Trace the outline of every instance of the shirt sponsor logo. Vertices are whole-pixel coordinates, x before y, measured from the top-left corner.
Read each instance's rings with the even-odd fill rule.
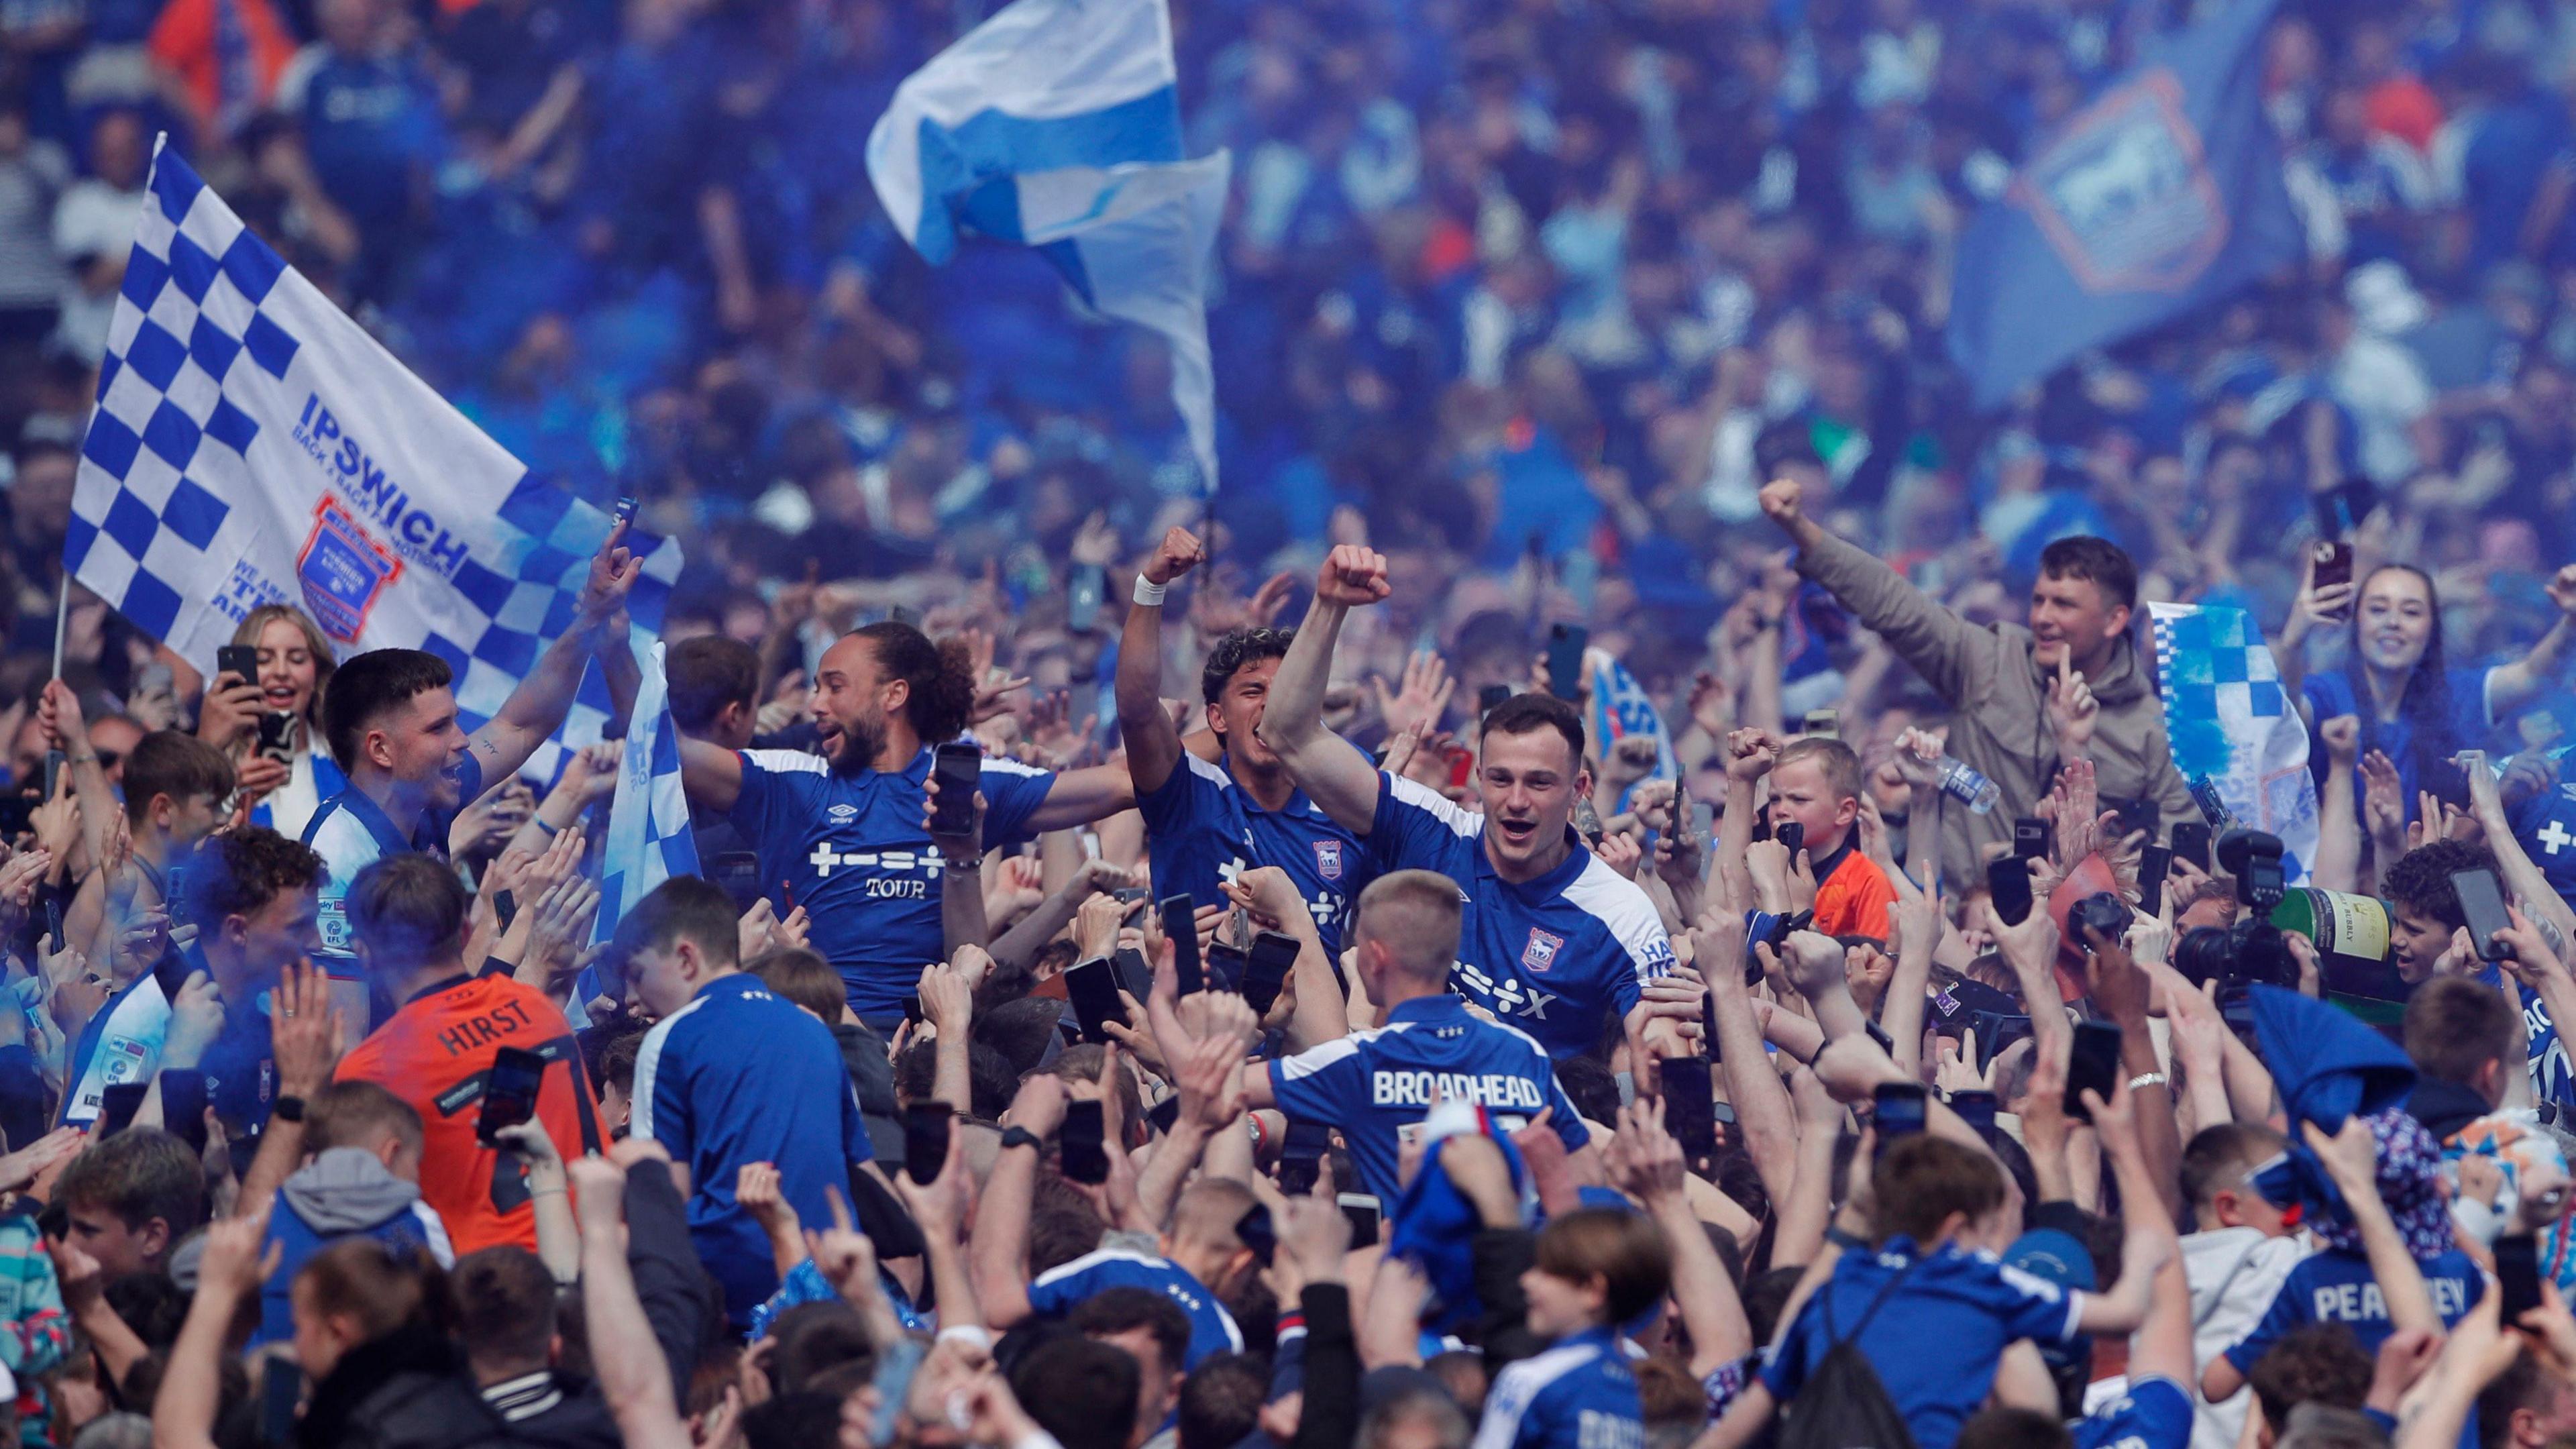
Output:
[[[1339,880],[1343,875],[1342,842],[1337,840],[1319,840],[1312,841],[1319,876],[1326,881]]]
[[[1564,937],[1533,927],[1521,960],[1524,966],[1533,972],[1544,973],[1550,969],[1564,943]]]
[[[830,806],[826,813],[836,824],[845,824],[859,813],[856,807],[847,803],[838,803]]]

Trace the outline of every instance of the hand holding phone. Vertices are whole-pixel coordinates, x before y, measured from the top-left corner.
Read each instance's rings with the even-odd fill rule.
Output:
[[[487,1074],[477,1121],[477,1140],[486,1146],[498,1144],[497,1131],[528,1122],[534,1117],[546,1062],[540,1054],[515,1047],[500,1047]]]
[[[1988,865],[1988,875],[1991,900],[1998,919],[2008,926],[2018,925],[2027,919],[2034,903],[2027,858],[2015,855],[1999,858]]]
[[[2107,1103],[2117,1087],[2120,1063],[2121,1031],[2116,1025],[2097,1021],[2077,1022],[2068,1067],[2062,1108],[2071,1120],[2091,1122],[2090,1110],[2082,1100],[2087,1089]]]
[[[1069,967],[1064,976],[1067,995],[1075,1009],[1083,1039],[1105,1045],[1114,1039],[1106,1029],[1107,1023],[1125,1021],[1114,965],[1107,959],[1095,958]]]
[[[917,1101],[907,1105],[905,1119],[905,1171],[916,1184],[928,1186],[941,1174],[949,1155],[953,1115],[950,1104],[937,1101]]]
[[[2453,873],[2450,879],[2480,961],[2500,962],[2514,957],[2511,946],[2500,938],[2498,933],[2511,927],[2510,916],[2498,881],[2493,871],[2481,868]]]
[[[1163,932],[1171,947],[1177,976],[1177,995],[1188,996],[1206,988],[1199,946],[1193,898],[1187,892],[1163,899],[1157,906]]]
[[[945,839],[972,837],[976,834],[975,797],[980,785],[983,752],[974,744],[952,741],[937,745],[934,758],[934,776],[938,785],[929,829],[934,837]]]
[[[1065,1177],[1074,1182],[1093,1185],[1106,1181],[1109,1171],[1102,1104],[1096,1099],[1067,1102],[1065,1119],[1059,1130],[1060,1167]]]

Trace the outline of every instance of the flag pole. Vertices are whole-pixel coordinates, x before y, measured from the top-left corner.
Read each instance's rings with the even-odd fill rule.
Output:
[[[62,679],[66,636],[70,572],[66,568],[59,592],[56,623],[53,640],[52,678],[58,680]]]

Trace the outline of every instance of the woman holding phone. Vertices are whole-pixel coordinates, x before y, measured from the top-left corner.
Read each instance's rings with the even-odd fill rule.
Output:
[[[250,819],[296,839],[320,803],[346,788],[345,775],[330,757],[319,725],[321,699],[336,664],[331,644],[308,615],[294,605],[270,604],[250,610],[235,631],[230,645],[256,651],[255,677],[235,682],[222,670],[204,696],[198,736],[233,757],[247,792],[261,796]],[[255,762],[264,759],[276,762],[268,769]],[[274,777],[262,792],[261,776]]]

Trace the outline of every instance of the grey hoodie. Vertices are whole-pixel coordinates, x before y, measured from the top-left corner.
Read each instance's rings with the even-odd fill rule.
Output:
[[[310,1229],[326,1238],[368,1230],[409,1209],[421,1197],[417,1185],[394,1176],[373,1153],[356,1146],[329,1148],[284,1181],[282,1189],[291,1207]]]
[[[2195,1366],[2201,1368],[2243,1339],[2266,1314],[2289,1272],[2308,1251],[2301,1235],[2268,1237],[2253,1227],[2232,1227],[2188,1234],[2179,1239],[2191,1299]],[[2190,1449],[2236,1449],[2253,1395],[2246,1389],[2215,1407],[2203,1400],[2196,1382],[2190,1387],[2196,1411]]]

